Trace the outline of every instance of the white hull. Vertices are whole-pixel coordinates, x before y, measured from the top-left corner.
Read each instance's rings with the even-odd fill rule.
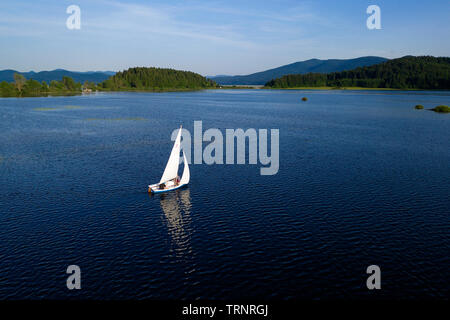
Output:
[[[178,189],[182,187],[187,186],[187,184],[182,184],[176,185],[169,187],[168,187],[164,189],[159,189],[159,184],[152,184],[154,185],[149,185],[149,187],[148,191],[151,193],[162,193],[172,191]]]

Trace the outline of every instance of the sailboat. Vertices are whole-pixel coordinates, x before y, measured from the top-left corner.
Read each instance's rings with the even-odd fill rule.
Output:
[[[183,173],[181,179],[179,178],[178,173],[178,169],[180,161],[181,139],[182,126],[181,125],[176,138],[168,161],[163,174],[161,178],[159,183],[153,184],[148,186],[148,192],[153,193],[159,193],[166,192],[178,189],[188,184],[190,179],[190,173],[188,163],[183,149],[183,156],[184,168]]]

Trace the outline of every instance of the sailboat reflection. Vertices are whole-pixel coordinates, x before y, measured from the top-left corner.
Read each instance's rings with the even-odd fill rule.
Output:
[[[172,239],[173,247],[176,256],[182,256],[191,252],[190,241],[191,231],[191,220],[190,215],[192,206],[191,204],[190,193],[189,189],[179,189],[171,193],[165,193],[160,195],[160,206],[164,213],[169,233]]]

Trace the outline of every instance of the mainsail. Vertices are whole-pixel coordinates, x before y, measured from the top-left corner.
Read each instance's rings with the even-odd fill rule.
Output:
[[[168,161],[163,174],[159,183],[163,183],[168,181],[177,177],[180,158],[181,140],[181,134],[182,128],[180,127],[179,131],[175,140],[175,142]]]
[[[188,184],[190,179],[190,173],[188,164],[184,151],[183,152],[183,156],[184,168],[182,177],[180,181],[180,184]]]

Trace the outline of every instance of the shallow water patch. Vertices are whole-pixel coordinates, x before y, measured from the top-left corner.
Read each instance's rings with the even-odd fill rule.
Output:
[[[148,119],[141,117],[130,117],[128,118],[90,118],[84,119],[87,121],[147,121]]]
[[[33,110],[38,111],[50,111],[67,110],[76,109],[80,109],[83,107],[79,106],[67,105],[66,106],[48,107],[41,107],[33,108]]]

